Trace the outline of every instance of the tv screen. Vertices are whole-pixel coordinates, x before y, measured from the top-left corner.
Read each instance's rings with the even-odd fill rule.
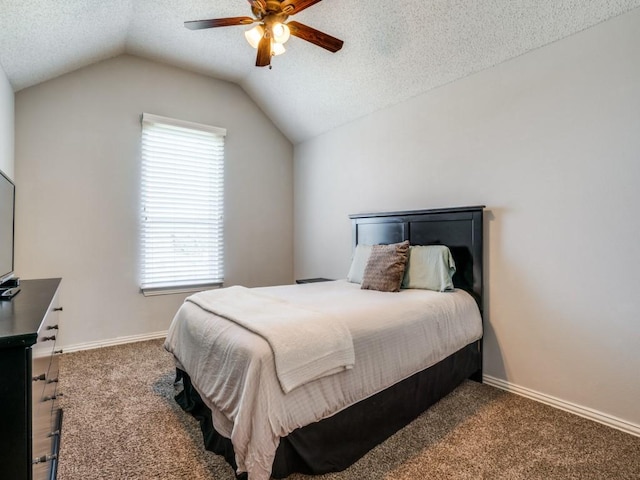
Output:
[[[15,190],[13,182],[0,171],[0,283],[1,283],[12,276],[14,265],[14,212]]]

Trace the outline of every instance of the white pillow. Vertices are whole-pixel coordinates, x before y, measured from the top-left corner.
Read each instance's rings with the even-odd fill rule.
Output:
[[[359,243],[356,247],[354,252],[350,269],[346,279],[350,282],[361,284],[364,275],[364,271],[371,253],[372,247],[371,245],[360,245]]]
[[[448,247],[441,245],[431,245],[427,246],[410,246],[409,257],[404,277],[402,284],[402,288],[426,289],[442,292],[454,289],[452,278],[456,270],[454,259]]]

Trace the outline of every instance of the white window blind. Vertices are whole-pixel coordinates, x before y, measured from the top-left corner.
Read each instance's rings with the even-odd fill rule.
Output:
[[[223,265],[223,203],[224,147],[225,129],[167,118],[144,113],[142,119],[141,252],[141,287],[144,294],[152,294],[182,291],[221,284],[224,278]]]

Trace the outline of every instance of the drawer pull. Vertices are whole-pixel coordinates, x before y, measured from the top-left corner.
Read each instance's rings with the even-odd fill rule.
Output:
[[[50,336],[46,337],[46,336],[41,338],[41,341],[54,341],[56,340],[56,336],[54,335],[52,336]]]
[[[57,393],[57,394],[49,396],[44,396],[42,400],[43,402],[55,400],[58,398],[63,396],[63,393]]]
[[[32,379],[33,381],[46,380],[46,375],[47,374],[43,373],[37,376],[32,377]]]
[[[52,460],[57,458],[57,454],[54,454],[50,455],[44,455],[40,457],[35,457],[37,458],[33,459],[33,464],[35,464],[44,463]]]
[[[61,349],[57,350],[54,350],[53,354],[62,354],[63,352],[63,350]]]
[[[46,327],[46,330],[58,330],[59,328],[60,327],[56,324],[57,325],[50,325]]]
[[[58,378],[54,378],[52,379],[47,379],[46,383],[48,384],[53,383],[58,383],[59,381],[59,379]]]
[[[63,311],[63,307],[56,307],[52,309],[54,310],[52,311]]]

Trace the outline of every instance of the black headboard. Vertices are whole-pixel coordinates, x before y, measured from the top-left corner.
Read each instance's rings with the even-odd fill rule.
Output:
[[[483,206],[464,207],[395,212],[360,214],[351,215],[353,234],[353,247],[359,244],[371,245],[397,243],[408,239],[411,245],[427,245],[440,244],[448,246],[456,263],[456,272],[453,278],[454,286],[467,291],[473,295],[482,311],[483,273]]]

